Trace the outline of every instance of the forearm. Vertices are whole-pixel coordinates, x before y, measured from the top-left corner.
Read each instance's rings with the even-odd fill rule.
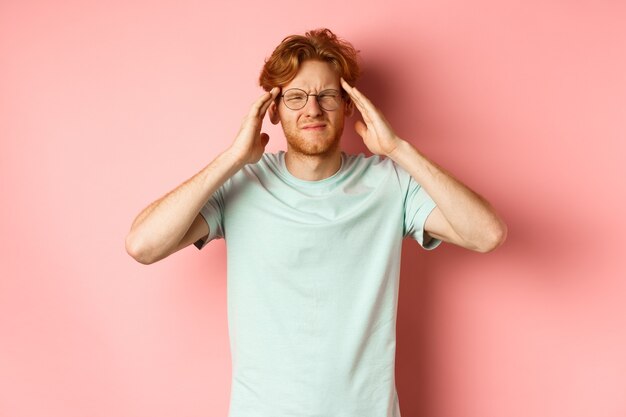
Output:
[[[389,157],[408,172],[430,195],[449,224],[464,246],[476,250],[489,250],[498,245],[503,240],[506,233],[506,227],[489,203],[482,197],[463,184],[444,169],[428,159],[408,142],[402,140],[396,149]]]
[[[126,239],[126,249],[131,256],[142,263],[150,263],[163,258],[202,237],[207,229],[198,216],[202,207],[218,188],[246,164],[259,162],[270,137],[265,133],[261,133],[262,122],[268,108],[278,95],[280,89],[276,87],[269,92],[263,93],[252,105],[240,128],[239,132],[230,147],[194,176],[160,199],[151,204],[137,216]],[[195,218],[200,219],[194,223]]]
[[[424,188],[437,204],[437,209],[428,216],[425,228],[430,235],[477,251],[486,252],[492,250],[504,241],[506,234],[506,227],[486,200],[468,188],[446,171],[429,160],[409,143],[398,137],[380,111],[360,92],[342,79],[342,86],[351,98],[363,117],[363,121],[356,121],[355,129],[371,152],[375,154],[387,156],[409,173]]]
[[[171,252],[180,243],[203,206],[210,197],[224,182],[238,171],[245,164],[232,151],[226,150],[199,172],[163,197],[155,201],[143,210],[136,218],[126,239],[126,246],[129,253],[137,259],[149,260],[162,258]]]

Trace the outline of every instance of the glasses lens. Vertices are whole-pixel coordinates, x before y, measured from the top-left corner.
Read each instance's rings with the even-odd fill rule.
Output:
[[[340,103],[340,93],[336,90],[326,90],[321,92],[318,96],[318,101],[321,107],[325,110],[329,111],[334,110],[338,108]]]
[[[304,107],[307,101],[307,95],[304,91],[298,90],[288,90],[283,96],[284,102],[287,107],[293,110],[298,110]]]
[[[329,90],[325,90],[316,95],[312,94],[317,100],[321,108],[328,111],[336,110],[339,106],[342,98],[341,93],[337,90],[331,89]],[[295,88],[286,91],[283,95],[283,101],[288,108],[294,110],[301,110],[306,104],[309,96],[305,91]]]

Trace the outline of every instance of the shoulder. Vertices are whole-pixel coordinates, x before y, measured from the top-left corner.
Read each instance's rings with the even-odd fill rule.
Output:
[[[280,170],[282,155],[285,151],[281,151],[274,153],[264,153],[259,161],[255,163],[247,164],[230,178],[238,179],[238,178],[242,179],[252,177],[264,176],[273,173],[275,173]]]
[[[371,175],[386,176],[392,175],[395,177],[403,174],[401,167],[390,159],[379,155],[366,156],[363,152],[358,154],[344,154],[346,171],[352,172],[367,173]]]
[[[350,166],[365,167],[376,169],[389,169],[390,163],[394,163],[390,159],[382,157],[379,155],[374,155],[368,156],[362,153],[356,154],[347,154],[342,152],[346,166]]]
[[[250,165],[250,167],[259,171],[268,171],[266,170],[275,171],[279,170],[283,163],[285,151],[281,151],[276,152],[272,153],[264,153],[259,161],[255,164]]]
[[[258,162],[247,164],[229,178],[227,182],[231,188],[240,189],[255,184],[265,184],[274,182],[278,180],[282,177],[281,172],[281,160],[283,151],[275,153],[264,153]]]

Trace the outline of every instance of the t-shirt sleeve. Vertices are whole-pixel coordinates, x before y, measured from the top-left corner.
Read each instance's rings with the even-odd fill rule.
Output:
[[[429,236],[424,230],[425,223],[429,215],[435,208],[436,204],[423,187],[419,184],[405,171],[398,167],[396,168],[400,171],[406,182],[406,191],[404,205],[404,237],[410,237],[417,241],[424,249],[430,250],[434,249],[441,244],[441,240]]]
[[[223,224],[224,202],[224,197],[226,182],[211,196],[201,209],[200,213],[207,223],[209,230],[209,234],[204,240],[200,239],[193,244],[200,250],[209,242],[215,239],[219,239],[224,237]]]

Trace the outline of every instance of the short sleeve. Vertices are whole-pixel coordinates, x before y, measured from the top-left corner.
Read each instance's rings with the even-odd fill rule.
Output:
[[[224,197],[226,182],[211,196],[201,209],[200,213],[207,223],[209,230],[209,234],[205,240],[200,239],[193,244],[200,250],[209,242],[215,239],[224,238],[223,224],[224,202]]]
[[[429,236],[425,233],[424,228],[425,223],[429,215],[435,208],[436,204],[427,192],[405,171],[398,167],[395,168],[399,170],[400,176],[404,176],[406,187],[406,191],[404,203],[404,237],[410,237],[417,241],[424,249],[430,250],[434,249],[441,244],[441,240]]]

